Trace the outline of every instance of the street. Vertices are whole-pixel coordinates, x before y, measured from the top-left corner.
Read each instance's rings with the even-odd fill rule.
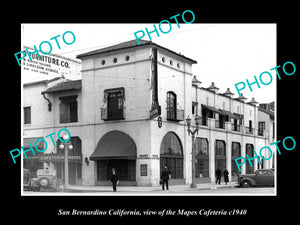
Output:
[[[172,189],[172,186],[170,186],[170,190],[163,191],[159,188],[154,189],[134,190],[129,189],[120,187],[117,192],[113,192],[112,189],[99,190],[76,190],[65,192],[62,191],[58,192],[48,192],[44,191],[42,192],[24,191],[22,195],[54,195],[52,196],[59,195],[142,195],[140,196],[147,195],[201,195],[205,196],[210,195],[275,195],[275,187],[258,187],[244,188],[234,187],[210,189],[191,189],[179,190],[178,187]]]

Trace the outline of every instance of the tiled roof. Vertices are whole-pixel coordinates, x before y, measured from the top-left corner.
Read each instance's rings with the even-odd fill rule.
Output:
[[[50,93],[60,92],[71,91],[81,90],[82,84],[82,80],[77,80],[73,81],[67,81],[59,83],[52,87],[47,89],[48,90],[43,91],[42,94],[47,93],[49,94]]]
[[[166,50],[183,58],[192,62],[192,63],[196,63],[198,62],[194,60],[177,53],[171,50],[161,46],[151,41],[149,41],[141,39],[140,40],[139,39],[140,45],[138,44],[136,39],[132,40],[124,42],[118,44],[103,48],[95,50],[85,53],[81,54],[76,56],[76,58],[81,58],[94,55],[107,53],[110,52],[125,49],[136,47],[138,47],[148,45],[154,45],[162,49]]]

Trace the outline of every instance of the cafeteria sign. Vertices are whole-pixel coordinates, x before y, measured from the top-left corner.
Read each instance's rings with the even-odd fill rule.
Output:
[[[64,162],[64,155],[49,153],[51,154],[45,154],[40,156],[39,159],[40,162]],[[81,162],[82,160],[82,155],[69,155],[68,158],[69,161],[72,162]]]

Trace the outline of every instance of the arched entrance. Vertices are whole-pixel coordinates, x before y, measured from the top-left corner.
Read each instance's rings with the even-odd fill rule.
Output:
[[[167,166],[169,171],[171,175],[171,179],[183,179],[183,152],[182,145],[178,136],[173,132],[168,132],[163,138],[161,143],[160,150],[160,171],[162,171],[164,166]]]
[[[107,133],[101,138],[96,147],[93,153],[89,158],[97,162],[97,179],[98,183],[104,184],[110,179],[111,173],[111,169],[115,168],[117,174],[121,184],[129,184],[131,185],[136,184],[136,158],[137,154],[136,145],[132,138],[128,135],[122,132],[114,130]]]

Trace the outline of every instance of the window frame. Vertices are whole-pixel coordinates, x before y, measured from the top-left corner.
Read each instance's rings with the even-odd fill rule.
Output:
[[[26,106],[28,107],[23,107],[23,111],[24,115],[23,113],[24,117],[24,122],[23,120],[24,124],[24,125],[29,124],[31,124],[31,106]],[[29,114],[29,115],[27,114],[28,112]]]

